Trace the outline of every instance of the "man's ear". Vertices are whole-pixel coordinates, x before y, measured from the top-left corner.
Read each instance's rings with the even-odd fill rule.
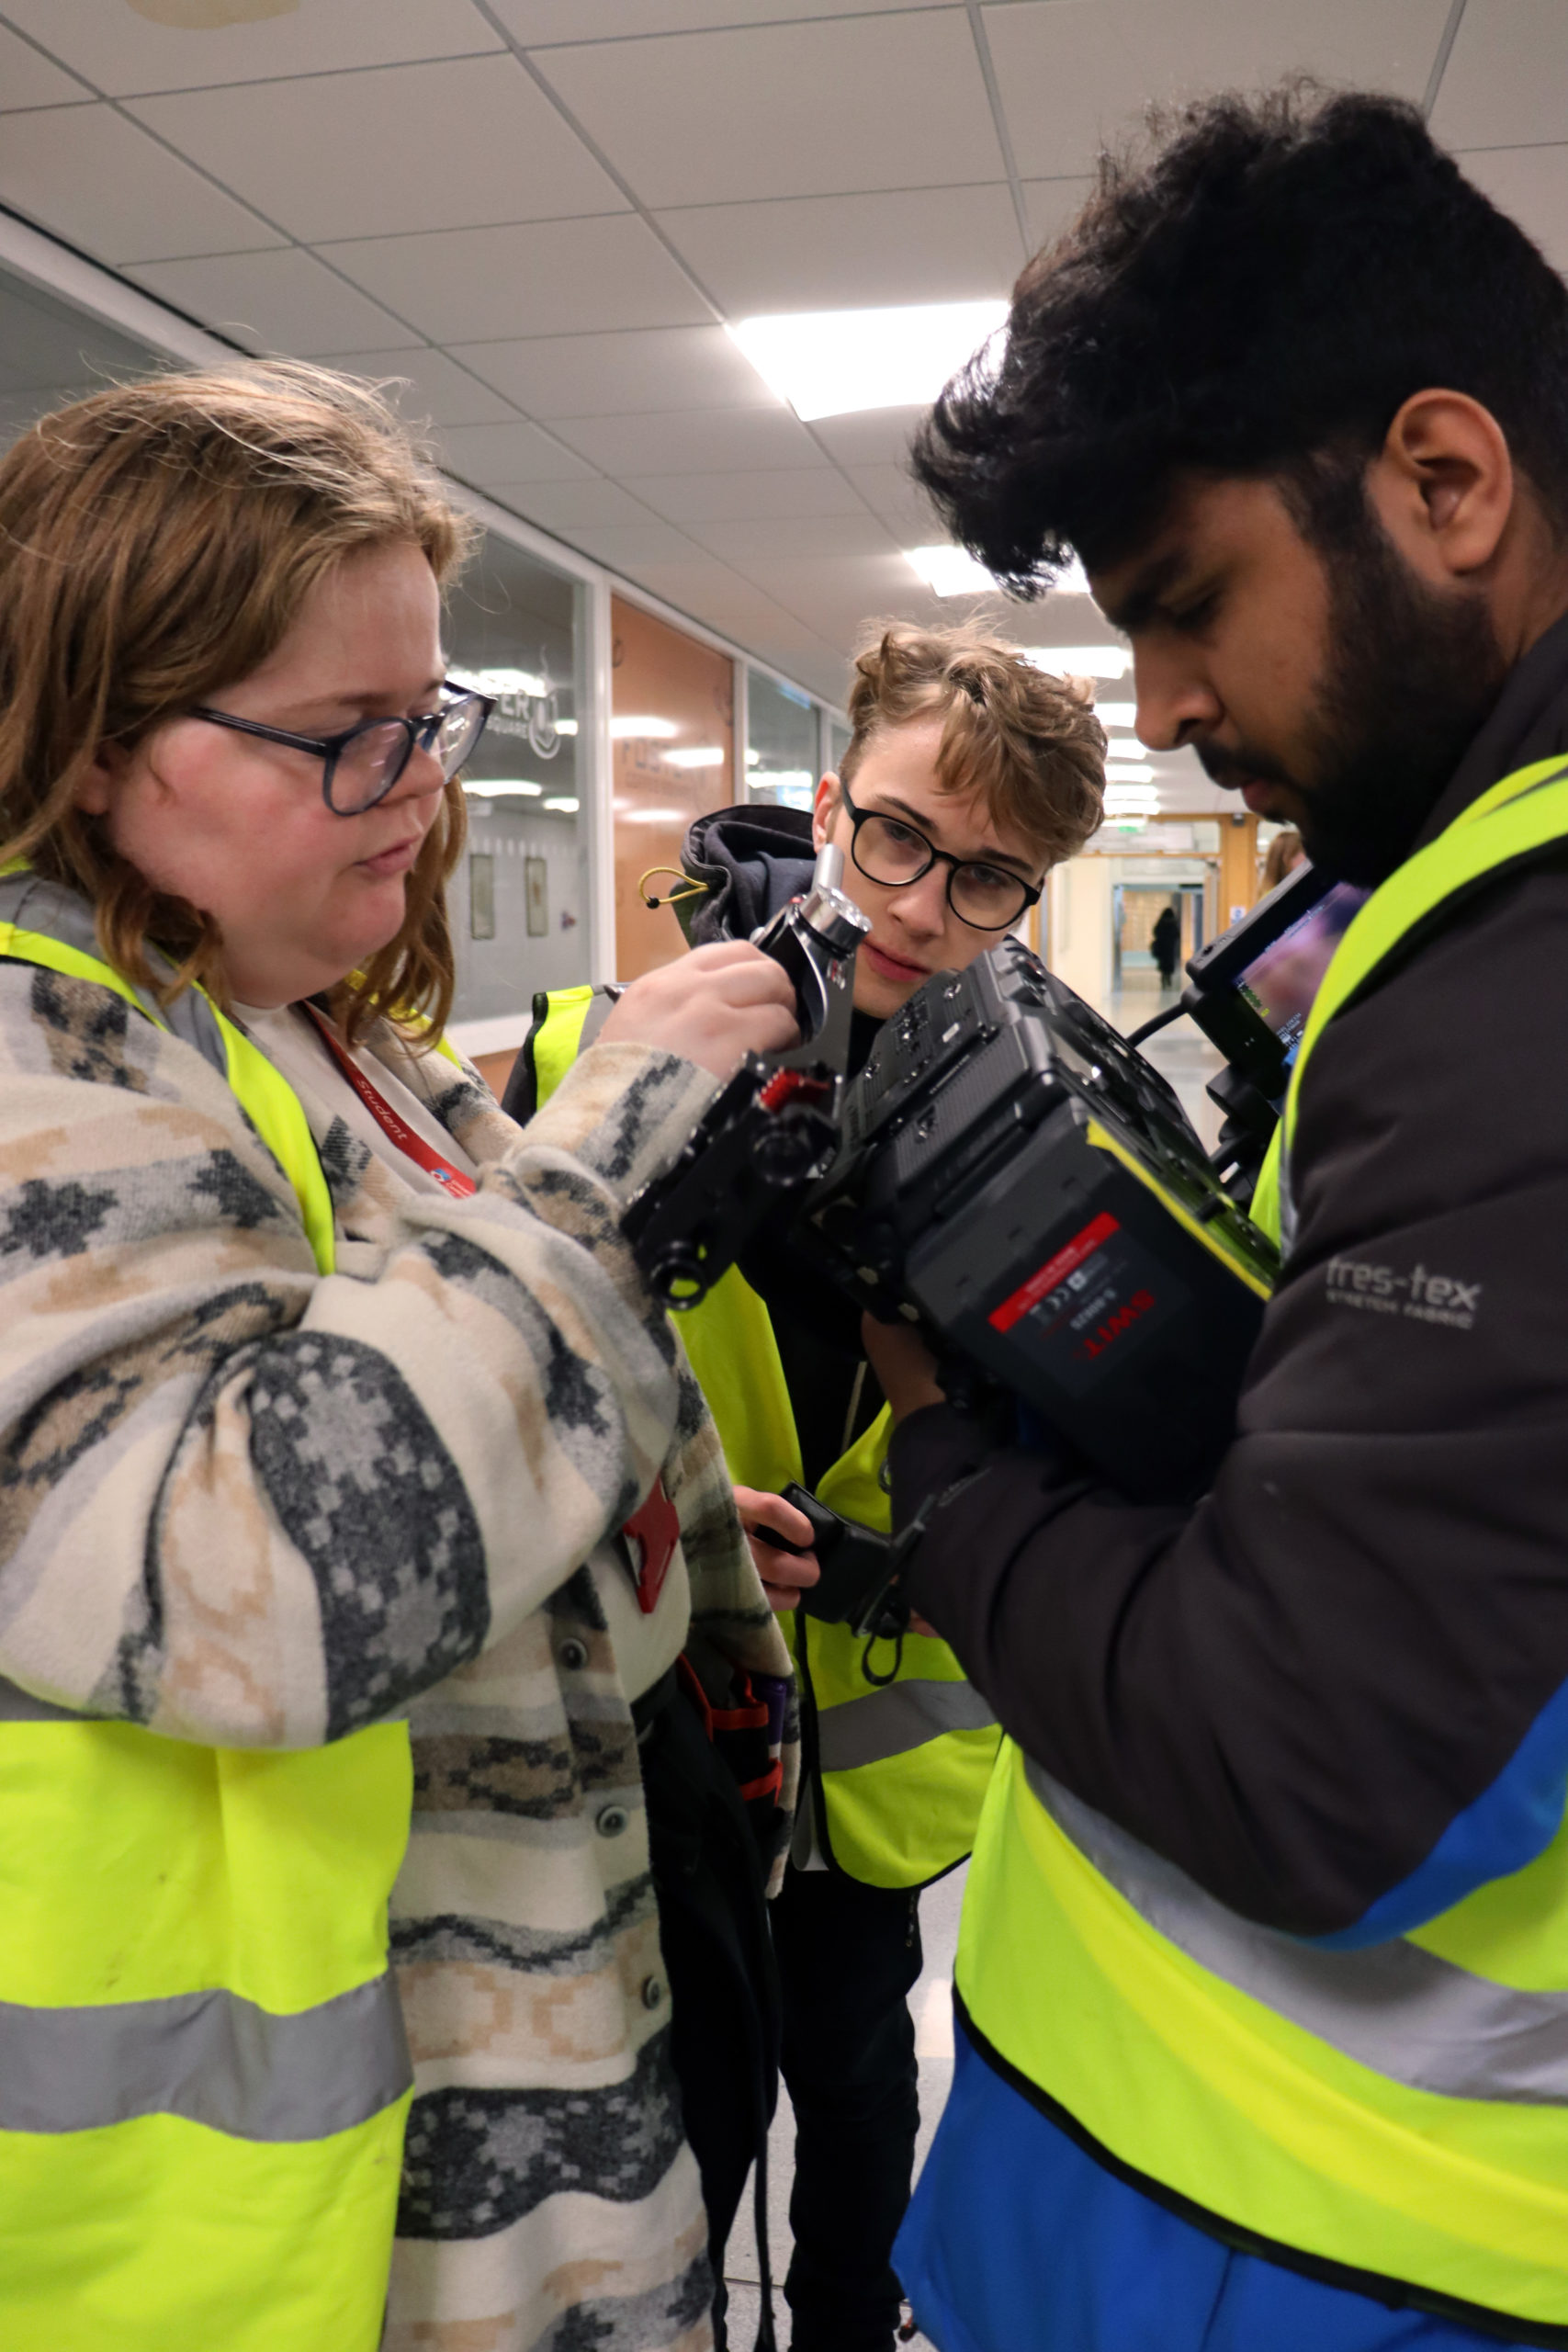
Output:
[[[840,778],[836,772],[829,771],[821,776],[814,799],[812,832],[814,849],[819,852],[827,842],[833,820],[841,804]]]
[[[1498,553],[1516,507],[1516,480],[1506,437],[1493,413],[1471,396],[1445,389],[1414,393],[1398,410],[1367,476],[1368,493],[1388,534],[1418,574],[1438,586],[1473,576],[1486,568]]]

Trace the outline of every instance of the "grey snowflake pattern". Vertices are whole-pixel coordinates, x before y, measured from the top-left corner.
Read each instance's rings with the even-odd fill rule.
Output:
[[[119,1201],[113,1189],[90,1189],[71,1179],[58,1183],[32,1177],[24,1181],[6,1209],[0,1231],[0,1257],[25,1251],[35,1260],[82,1255],[101,1230]]]
[[[320,1599],[329,1698],[328,1736],[333,1739],[382,1717],[478,1653],[489,1627],[490,1611],[483,1542],[460,1476],[415,1395],[388,1358],[355,1340],[295,1332],[267,1349],[256,1366],[251,1396],[253,1459],[282,1525],[314,1573]]]
[[[682,2133],[666,2030],[643,2045],[631,2075],[619,2084],[590,2089],[537,2088],[522,2090],[448,2087],[414,2099],[407,2130],[398,2228],[400,2236],[440,2240],[469,2239],[497,2233],[536,2209],[548,2196],[569,2188],[620,2203],[634,2203],[653,2193],[681,2149]]]

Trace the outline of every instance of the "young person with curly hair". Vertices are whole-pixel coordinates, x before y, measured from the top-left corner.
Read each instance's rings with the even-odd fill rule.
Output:
[[[785,2284],[796,2352],[890,2352],[901,2300],[889,2253],[908,2198],[918,2120],[914,2033],[905,1997],[920,1972],[919,1891],[967,1855],[998,1738],[993,1716],[943,1642],[922,1631],[875,1657],[869,1679],[861,1640],[795,1608],[818,1566],[753,1540],[758,1570],[793,1630],[810,1793],[772,1916],[782,1998],[782,2070],[795,2109],[794,2250]],[[881,1026],[934,971],[964,967],[1023,921],[1053,865],[1075,853],[1100,820],[1104,741],[1087,686],[1044,673],[1021,649],[977,627],[938,628],[880,625],[856,660],[849,708],[852,735],[837,771],[822,776],[812,812],[761,804],[720,811],[693,826],[682,860],[694,889],[680,905],[697,954],[745,937],[807,884],[816,853],[829,840],[844,852],[843,888],[872,922],[856,963],[851,1066],[866,1060]],[[745,1524],[809,1546],[811,1525],[779,1492],[800,1480],[847,1516],[886,1529],[888,1418],[852,1312],[780,1283],[761,1296],[735,1272],[680,1327],[718,1424]],[[737,2138],[728,2154],[732,2210],[750,2152]],[[713,2069],[713,2050],[691,2048],[683,2083]]]

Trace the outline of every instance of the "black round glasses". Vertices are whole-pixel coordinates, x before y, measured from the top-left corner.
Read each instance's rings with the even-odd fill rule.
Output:
[[[312,737],[276,728],[206,707],[193,707],[187,715],[230,729],[310,753],[323,761],[322,794],[328,808],[344,817],[365,812],[388,797],[404,773],[416,748],[437,758],[445,779],[450,781],[475,750],[495,705],[493,696],[446,683],[444,700],[434,712],[413,718],[400,717],[367,718],[331,737]]]
[[[936,863],[947,865],[946,899],[953,912],[969,926],[983,931],[1006,931],[1040,899],[1043,890],[1008,869],[976,859],[963,859],[939,850],[916,827],[883,812],[857,808],[841,779],[839,792],[852,826],[852,856],[856,868],[868,878],[886,887],[904,887],[921,879]]]

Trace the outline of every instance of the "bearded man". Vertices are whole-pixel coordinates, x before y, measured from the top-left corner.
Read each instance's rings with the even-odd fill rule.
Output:
[[[1253,810],[1297,827],[1320,867],[1374,889],[1327,973],[1289,1098],[1277,1204],[1284,1262],[1213,1489],[1197,1502],[1132,1506],[1062,1451],[999,1451],[937,1391],[929,1357],[900,1333],[873,1342],[898,1427],[891,1455],[896,1524],[928,1515],[906,1584],[1010,1733],[983,1817],[960,1940],[955,2087],[895,2257],[923,2328],[948,2352],[1393,2352],[1568,2340],[1568,288],[1397,101],[1296,91],[1191,107],[1137,164],[1108,160],[1083,216],[1019,283],[1004,349],[948,389],[919,442],[915,469],[979,559],[1027,588],[1078,552],[1100,606],[1134,646],[1139,735],[1154,748],[1186,746]]]

